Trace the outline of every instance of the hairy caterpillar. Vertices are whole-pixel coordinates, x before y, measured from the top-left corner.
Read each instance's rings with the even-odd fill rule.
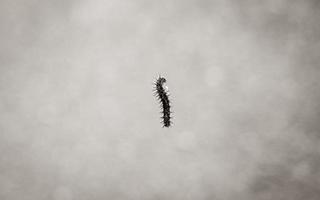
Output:
[[[166,83],[166,79],[163,77],[159,76],[156,80],[154,84],[155,85],[154,90],[154,94],[160,102],[162,109],[161,114],[162,112],[162,119],[163,127],[170,127],[172,123],[171,120],[172,117],[170,116],[171,114],[171,110],[170,112],[171,107],[169,97],[168,87],[164,86],[164,83]]]

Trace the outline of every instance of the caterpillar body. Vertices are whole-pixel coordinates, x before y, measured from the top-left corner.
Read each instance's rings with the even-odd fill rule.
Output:
[[[171,118],[171,107],[169,98],[169,94],[168,89],[164,84],[166,83],[166,79],[163,77],[159,76],[156,80],[154,84],[154,94],[159,101],[159,102],[161,105],[162,111],[161,109],[162,117],[161,115],[163,126],[164,127],[170,127],[172,123]]]

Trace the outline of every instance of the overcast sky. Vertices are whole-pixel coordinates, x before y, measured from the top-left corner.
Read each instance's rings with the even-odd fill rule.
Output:
[[[9,200],[226,200],[318,200],[320,195],[320,17],[320,2],[316,0],[268,0],[264,1],[244,0],[211,0],[78,0],[0,0],[0,199]],[[166,78],[172,104],[173,124],[172,128],[162,128],[160,121],[160,108],[152,92],[153,82],[160,74]]]

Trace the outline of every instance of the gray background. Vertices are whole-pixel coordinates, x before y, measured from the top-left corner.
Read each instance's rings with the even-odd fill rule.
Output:
[[[0,11],[0,196],[0,200],[90,200],[115,199],[232,200],[315,200],[320,198],[320,92],[320,55],[320,1],[279,0],[257,1],[162,0],[157,1],[143,0],[120,1],[114,0],[56,0],[52,1],[34,0],[0,0]],[[173,128],[161,128],[159,108],[152,91],[152,83],[159,74],[167,77],[174,113]]]

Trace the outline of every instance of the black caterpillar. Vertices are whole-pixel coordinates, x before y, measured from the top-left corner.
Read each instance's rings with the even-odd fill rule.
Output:
[[[171,113],[170,109],[171,109],[168,91],[166,87],[164,87],[164,83],[166,83],[166,79],[163,77],[159,76],[155,82],[154,85],[155,85],[154,92],[155,95],[159,101],[162,107],[162,112],[161,110],[162,115],[162,119],[163,127],[170,127],[172,123],[171,120]]]

